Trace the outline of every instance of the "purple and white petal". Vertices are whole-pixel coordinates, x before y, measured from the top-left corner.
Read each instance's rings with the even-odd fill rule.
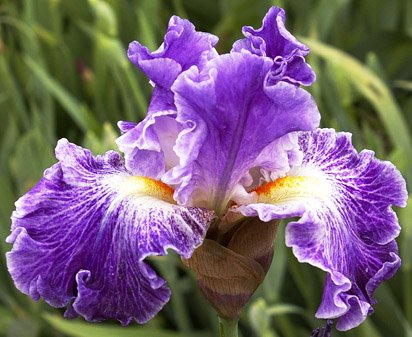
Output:
[[[192,65],[200,66],[210,58],[210,54],[216,54],[214,47],[218,41],[217,37],[209,33],[200,32],[196,31],[194,25],[188,20],[173,16],[169,22],[167,33],[165,34],[164,41],[158,50],[151,52],[148,48],[143,46],[137,41],[130,43],[128,53],[128,57],[136,66],[140,68],[153,83],[164,88],[170,88],[178,75],[183,71],[188,70]]]
[[[117,124],[122,134],[123,134],[131,130],[137,126],[137,123],[133,122],[125,121],[119,121]]]
[[[214,45],[219,41],[214,35],[196,31],[194,26],[190,21],[174,16],[170,19],[167,32],[163,43],[158,50],[151,52],[137,41],[130,43],[128,51],[128,57],[149,79],[154,86],[151,100],[146,118],[133,129],[128,128],[126,133],[122,128],[123,123],[119,125],[124,135],[117,140],[119,147],[125,154],[126,167],[136,174],[152,172],[154,177],[160,177],[176,158],[171,149],[175,142],[166,143],[167,149],[163,149],[159,141],[160,134],[155,125],[168,123],[172,129],[166,132],[166,137],[171,138],[170,134],[175,132],[178,127],[177,123],[173,123],[170,119],[174,119],[175,111],[174,96],[170,88],[178,75],[192,66],[202,67],[207,61],[217,55]],[[135,157],[146,156],[151,167],[142,170],[139,163],[135,161]]]
[[[320,318],[338,318],[337,326],[338,330],[348,330],[362,323],[368,315],[373,312],[373,293],[380,283],[392,277],[400,265],[396,243],[394,239],[398,236],[400,229],[395,212],[390,207],[394,205],[402,207],[406,205],[407,195],[405,182],[398,170],[391,163],[377,160],[372,151],[365,150],[358,154],[351,144],[350,134],[340,133],[327,129],[321,129],[314,132],[299,132],[299,143],[304,156],[301,166],[293,168],[286,176],[255,189],[258,203],[239,207],[237,210],[248,216],[259,216],[263,221],[300,215],[300,221],[288,223],[286,230],[286,242],[300,262],[306,262],[320,268],[328,273],[322,302],[316,316]]]
[[[124,132],[116,141],[119,148],[125,155],[125,164],[127,169],[135,175],[149,176],[155,179],[160,179],[165,172],[172,167],[178,164],[179,159],[173,149],[175,143],[179,133],[183,127],[175,120],[176,112],[172,110],[149,113],[145,120],[133,126],[133,123],[127,122],[119,122],[119,128]],[[141,159],[146,157],[146,161]]]
[[[303,154],[300,148],[298,138],[298,132],[291,132],[275,140],[275,141],[264,148],[257,159],[254,163],[254,167],[260,168],[260,173],[262,174],[265,181],[272,181],[283,176],[294,167],[301,165],[303,158]]]
[[[169,22],[167,33],[165,34],[164,41],[158,50],[152,52],[146,47],[142,46],[139,42],[135,41],[129,44],[128,55],[129,59],[144,73],[155,86],[155,89],[149,111],[166,110],[170,109],[173,104],[173,95],[170,91],[170,88],[179,74],[194,65],[200,67],[211,58],[218,54],[214,48],[219,38],[211,34],[196,31],[194,25],[188,20],[173,16]]]
[[[292,131],[303,130],[311,130],[317,127],[319,122],[319,113],[316,105],[309,93],[286,82],[279,83],[275,86],[266,86],[266,76],[273,63],[269,58],[257,56],[244,51],[240,53],[231,53],[217,57],[207,63],[203,70],[193,67],[178,77],[172,88],[174,93],[177,110],[176,120],[182,124],[184,128],[179,135],[174,149],[180,160],[180,165],[168,172],[163,179],[167,184],[176,185],[175,196],[179,203],[205,206],[222,212],[233,194],[235,187],[253,166],[263,149],[277,139]]]
[[[280,177],[282,177],[294,167],[299,165],[302,163],[303,155],[298,142],[298,132],[291,132],[277,139],[263,149],[254,162],[250,166],[253,168],[244,176],[236,187],[232,197],[233,202],[238,205],[253,203],[256,201],[256,196],[252,193],[247,192],[255,189],[260,185],[266,182],[275,180]]]
[[[256,55],[265,56],[272,58],[274,62],[269,79],[269,83],[273,85],[280,81],[286,81],[292,84],[309,86],[315,81],[316,77],[310,66],[304,61],[309,52],[309,48],[297,40],[285,27],[285,11],[278,7],[271,7],[263,20],[261,28],[255,29],[249,26],[245,26],[242,30],[243,34],[246,38],[239,40],[234,43],[232,51],[237,52],[245,49]]]
[[[44,176],[36,186],[16,202],[16,209],[12,216],[12,232],[7,241],[14,244],[7,256],[8,269],[18,289],[36,300],[41,297],[52,306],[59,307],[69,306],[66,316],[81,315],[92,322],[107,319],[116,319],[126,326],[134,319],[141,324],[148,321],[163,307],[170,297],[170,291],[166,284],[144,260],[149,256],[166,254],[169,247],[187,259],[201,243],[214,213],[198,208],[187,208],[175,205],[172,197],[173,191],[165,185],[150,178],[133,176],[125,169],[122,157],[114,152],[108,152],[103,156],[95,157],[88,151],[61,139],[56,149],[56,156],[59,162],[45,172]]]

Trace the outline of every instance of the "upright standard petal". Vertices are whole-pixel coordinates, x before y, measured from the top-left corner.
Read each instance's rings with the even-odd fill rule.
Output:
[[[180,203],[206,206],[223,212],[241,178],[245,176],[261,152],[266,146],[289,132],[299,130],[311,130],[318,126],[320,116],[315,103],[310,95],[304,90],[285,82],[269,87],[265,85],[266,75],[273,63],[269,58],[256,56],[246,51],[219,56],[213,59],[200,71],[195,66],[179,76],[172,88],[175,94],[175,101],[177,109],[177,120],[184,128],[179,135],[174,149],[180,160],[180,164],[167,173],[164,178],[166,183],[177,185],[175,196]]]
[[[209,223],[214,216],[212,212],[197,208],[186,208],[175,205],[172,196],[173,190],[165,184],[150,178],[133,176],[125,169],[122,158],[116,152],[109,152],[102,156],[95,157],[87,150],[61,140],[55,150],[59,162],[45,172],[44,176],[34,188],[16,202],[16,209],[12,217],[12,232],[7,241],[13,244],[13,249],[7,255],[8,269],[18,289],[36,300],[43,297],[46,302],[55,307],[69,306],[66,315],[72,317],[79,314],[91,321],[116,319],[126,326],[134,319],[141,324],[153,317],[169,299],[170,291],[164,282],[144,260],[150,255],[165,255],[169,247],[185,258],[189,258],[196,247],[201,244]]]
[[[215,53],[213,47],[217,44],[218,38],[211,34],[196,31],[194,26],[190,21],[174,16],[169,21],[168,29],[163,43],[159,49],[151,53],[148,48],[143,46],[137,41],[132,42],[129,46],[128,55],[129,59],[146,74],[149,79],[154,83],[164,88],[170,88],[177,76],[183,71],[188,69],[193,65],[199,66],[208,59],[210,53]]]
[[[196,31],[194,25],[187,20],[181,19],[174,15],[170,20],[168,29],[163,43],[159,49],[153,52],[136,41],[129,44],[128,57],[150,80],[154,86],[154,89],[146,118],[133,128],[126,122],[121,122],[119,126],[124,134],[117,142],[121,151],[125,153],[126,168],[137,174],[151,173],[156,177],[160,177],[168,166],[172,166],[176,158],[171,148],[177,136],[176,132],[180,126],[174,121],[175,115],[174,97],[170,88],[179,74],[194,65],[200,68],[211,58],[218,54],[213,47],[218,41],[217,37],[211,34]],[[146,157],[145,165],[142,167],[136,158]],[[163,136],[159,129],[164,130],[166,123],[168,128]],[[160,138],[168,140],[162,143]],[[124,124],[128,127],[123,130]]]
[[[173,108],[173,96],[169,89],[179,74],[194,65],[200,66],[217,53],[213,47],[217,44],[218,38],[211,34],[196,31],[194,26],[190,21],[174,16],[169,21],[168,29],[163,42],[159,49],[153,52],[136,41],[130,43],[128,51],[128,57],[152,82],[155,86],[151,104],[148,111],[167,110]]]
[[[395,239],[400,230],[396,215],[390,206],[405,206],[407,198],[405,181],[393,164],[375,159],[372,151],[365,150],[358,154],[352,146],[349,134],[320,129],[314,132],[299,132],[299,143],[304,156],[302,165],[291,170],[286,176],[261,186],[255,190],[258,203],[239,207],[239,211],[248,216],[259,216],[263,221],[294,216],[302,216],[299,221],[289,223],[286,229],[286,244],[293,248],[293,252],[300,262],[307,262],[327,272],[324,295],[316,317],[323,318],[339,318],[336,327],[340,330],[348,330],[362,323],[368,315],[373,312],[373,293],[380,283],[392,277],[400,265]]]
[[[280,81],[285,81],[296,84],[306,85],[310,85],[315,81],[316,77],[310,66],[305,61],[305,57],[309,52],[309,48],[305,45],[299,42],[285,27],[285,11],[278,7],[271,7],[262,22],[262,27],[256,30],[249,26],[242,27],[243,34],[247,38],[239,40],[234,43],[232,51],[239,51],[245,49],[257,55],[271,57],[274,61],[268,83],[275,84]]]

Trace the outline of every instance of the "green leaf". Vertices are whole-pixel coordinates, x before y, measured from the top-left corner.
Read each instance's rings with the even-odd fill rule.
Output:
[[[11,65],[8,60],[5,56],[5,54],[0,54],[0,73],[1,81],[0,88],[2,91],[2,93],[7,99],[5,103],[8,103],[8,108],[14,111],[14,113],[21,124],[27,127],[29,126],[29,120],[28,118],[29,114],[24,103],[23,93],[11,69]]]
[[[53,152],[53,148],[44,138],[41,130],[37,129],[32,129],[20,138],[16,146],[16,149],[11,161],[12,173],[18,184],[19,189],[19,193],[24,193],[33,186],[41,177],[44,170],[55,162]]]
[[[14,202],[16,198],[9,176],[5,174],[0,174],[0,184],[1,188],[0,199],[0,234],[3,239],[9,234],[10,230],[10,222],[11,224],[10,218],[13,208]],[[7,244],[2,241],[0,244],[0,251],[4,253],[5,251],[4,246]]]
[[[10,311],[6,308],[2,306],[0,308],[0,331],[7,331],[12,323],[14,319],[14,318]]]
[[[128,327],[115,326],[106,324],[92,323],[87,323],[79,321],[68,321],[56,315],[44,314],[43,316],[46,321],[57,330],[71,337],[153,337],[210,337],[210,334],[199,332],[192,332],[187,334],[159,329],[155,329],[143,327],[130,326]]]
[[[269,303],[273,303],[277,301],[281,298],[281,292],[282,286],[286,272],[287,263],[286,248],[284,241],[284,226],[279,226],[275,241],[274,252],[274,256],[272,264],[268,272],[262,285],[263,292],[265,296],[265,298]]]
[[[124,89],[127,85],[131,94],[140,109],[140,118],[143,118],[147,109],[147,103],[138,82],[133,76],[133,72],[135,71],[126,56],[125,49],[121,41],[115,38],[107,36],[94,27],[84,22],[80,21],[76,23],[94,42],[96,46],[95,57],[95,64],[94,66],[97,77],[105,79],[104,80],[97,82],[94,89],[97,96],[96,101],[101,105],[103,101],[101,95],[106,95],[103,93],[109,89],[106,82],[107,82],[108,68],[112,71],[116,81],[119,82],[119,76],[122,76],[122,86]],[[97,110],[102,110],[106,107],[102,106]]]
[[[271,321],[272,317],[277,316],[292,314],[297,314],[304,315],[305,311],[301,308],[295,305],[284,303],[278,303],[274,305],[268,306],[264,299],[258,299],[250,306],[249,313],[249,320],[253,328],[257,333],[258,335],[267,337],[276,335],[271,330]],[[291,326],[288,321],[283,320],[278,322],[282,323],[283,329],[288,329],[288,333],[292,333]]]
[[[254,330],[260,335],[262,334],[269,329],[270,325],[270,319],[268,314],[267,313],[267,304],[265,300],[263,299],[258,299],[252,304],[250,306],[249,313],[248,311],[249,320]]]
[[[399,221],[402,227],[402,233],[401,231],[402,239],[401,253],[402,261],[402,270],[405,272],[412,272],[412,196],[409,196],[408,203],[405,208],[399,210]]]
[[[7,337],[35,337],[39,336],[40,328],[39,322],[38,321],[31,317],[21,317],[23,318],[16,319],[11,322],[10,323],[9,328],[7,332]]]
[[[378,302],[375,313],[374,319],[377,320],[378,319],[382,321],[381,331],[384,331],[383,327],[391,332],[391,336],[403,336],[412,337],[412,327],[406,318],[403,310],[400,303],[396,299],[393,293],[389,288],[388,284],[382,284],[377,290],[375,295]],[[410,282],[406,286],[410,287]],[[391,322],[389,326],[387,322]]]
[[[401,237],[402,239],[401,243],[402,273],[404,278],[403,281],[403,291],[404,289],[403,297],[404,307],[406,319],[408,320],[410,326],[412,327],[412,221],[412,197],[409,196],[407,207],[399,211],[399,217],[400,223],[402,227]],[[412,337],[412,328],[410,330],[411,337]]]
[[[394,83],[397,88],[399,88],[403,89],[407,91],[411,91],[412,93],[412,81],[411,81],[397,80],[399,81],[395,81],[395,83]]]
[[[361,334],[368,337],[383,337],[383,336],[372,322],[371,320],[367,320],[359,326],[358,331]]]
[[[95,154],[103,154],[109,150],[113,150],[117,151],[118,148],[115,142],[119,135],[118,132],[116,132],[111,124],[106,122],[103,126],[102,135],[97,135],[92,131],[86,132],[86,137],[84,143],[84,147],[89,149]]]
[[[139,40],[142,44],[146,46],[151,50],[155,50],[158,48],[159,44],[156,39],[156,31],[154,23],[153,17],[147,15],[147,12],[151,12],[152,16],[157,14],[155,13],[158,9],[158,5],[157,1],[149,0],[144,0],[139,3],[139,7],[136,8],[137,18],[138,16],[139,34],[142,37]]]
[[[110,36],[116,36],[118,32],[117,29],[117,18],[113,10],[109,4],[104,1],[98,0],[89,0],[88,2],[93,11],[95,18],[95,23],[96,27],[104,33]]]
[[[339,13],[341,13],[342,9],[350,0],[319,0],[316,8],[312,14],[314,18],[318,33],[322,37],[326,37],[331,32],[331,28],[334,24],[339,18],[336,18]],[[323,18],[322,20],[318,20],[319,17]]]
[[[274,305],[270,306],[267,310],[267,313],[271,316],[281,315],[288,314],[303,314],[304,310],[300,307],[290,304],[281,303]]]
[[[405,3],[404,17],[405,23],[405,29],[406,33],[410,36],[412,36],[412,2],[406,0]]]
[[[47,90],[65,109],[82,130],[86,131],[90,129],[98,132],[99,128],[98,123],[94,116],[90,113],[86,107],[79,102],[55,80],[40,66],[30,57],[26,56],[24,59],[28,67],[32,70],[33,74],[37,77]]]

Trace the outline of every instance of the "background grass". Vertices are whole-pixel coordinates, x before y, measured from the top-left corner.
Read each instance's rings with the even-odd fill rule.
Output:
[[[379,158],[392,160],[407,178],[410,190],[412,182],[412,13],[412,0],[196,0],[66,0],[0,0],[0,249],[0,336],[17,337],[55,336],[102,337],[150,337],[217,336],[216,315],[210,310],[197,289],[192,275],[185,270],[176,255],[152,261],[168,280],[173,292],[172,300],[158,316],[147,325],[122,328],[117,323],[87,324],[81,320],[69,321],[62,319],[62,311],[51,308],[42,302],[35,303],[15,289],[6,270],[4,254],[11,247],[3,242],[9,231],[14,201],[40,178],[44,169],[55,161],[53,151],[57,139],[64,137],[100,153],[115,147],[114,140],[118,134],[115,124],[118,120],[139,121],[145,114],[151,87],[140,72],[125,57],[128,42],[137,39],[154,50],[161,43],[170,15],[176,14],[189,19],[201,30],[213,32],[220,37],[219,52],[226,52],[240,35],[242,24],[258,26],[267,9],[274,4],[287,9],[287,27],[310,46],[312,51],[309,61],[317,73],[317,82],[309,89],[316,98],[322,114],[322,126],[352,132],[354,143],[358,149],[367,148],[374,150]],[[241,318],[241,332],[243,336],[286,337],[309,337],[311,330],[322,323],[313,318],[321,297],[324,274],[307,265],[300,265],[284,245],[283,229],[277,239],[274,263],[265,281],[253,298]],[[412,337],[412,210],[410,206],[398,212],[404,229],[398,241],[404,265],[394,278],[380,287],[376,294],[378,302],[375,314],[358,328],[346,333],[335,332],[334,336],[393,337]]]

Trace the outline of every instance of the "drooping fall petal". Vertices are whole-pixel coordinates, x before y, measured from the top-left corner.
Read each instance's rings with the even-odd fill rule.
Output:
[[[294,168],[283,177],[255,189],[258,203],[242,206],[237,210],[248,216],[258,216],[264,221],[295,216],[301,217],[300,221],[288,223],[286,230],[286,244],[293,248],[293,252],[300,262],[307,262],[327,272],[324,295],[316,316],[320,318],[338,318],[337,329],[348,330],[360,324],[373,310],[374,300],[373,293],[380,283],[392,277],[400,265],[395,237],[399,234],[400,229],[395,212],[391,209],[392,205],[405,206],[407,198],[405,182],[398,170],[390,163],[377,160],[372,151],[365,150],[358,154],[351,144],[350,135],[327,129],[321,129],[314,132],[299,132],[299,142],[303,155],[302,164]]]
[[[133,176],[124,168],[123,159],[116,152],[109,152],[102,156],[95,157],[87,150],[61,140],[55,150],[59,162],[45,172],[44,176],[36,186],[17,201],[12,218],[12,232],[7,241],[13,244],[13,249],[7,255],[8,268],[18,289],[36,300],[42,297],[49,304],[56,307],[69,306],[68,316],[81,315],[91,321],[116,319],[126,326],[134,319],[141,324],[153,317],[169,299],[170,291],[165,283],[145,260],[147,256],[164,255],[169,247],[188,259],[195,248],[201,244],[209,224],[214,217],[213,212],[197,208],[187,208],[175,205],[171,188],[152,178]]]

